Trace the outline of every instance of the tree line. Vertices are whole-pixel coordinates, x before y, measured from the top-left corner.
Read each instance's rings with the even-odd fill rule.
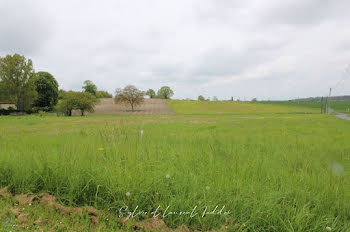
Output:
[[[112,98],[112,94],[102,90],[98,90],[96,85],[90,80],[85,81],[81,91],[66,91],[59,88],[59,84],[52,74],[43,71],[35,72],[32,60],[18,54],[8,55],[4,57],[0,57],[0,101],[8,101],[12,102],[16,105],[17,111],[39,112],[40,111],[55,111],[61,114],[68,116],[72,115],[73,110],[80,110],[82,116],[87,112],[93,112],[95,106],[99,101],[100,98]],[[124,89],[116,89],[114,100],[116,104],[123,104],[130,105],[132,111],[134,111],[134,107],[143,103],[146,95],[150,98],[155,98],[170,99],[174,93],[170,87],[164,86],[159,89],[156,94],[152,88],[144,92],[131,85],[127,85]]]
[[[145,94],[149,96],[149,98],[156,98],[167,99],[171,99],[171,98],[173,95],[174,94],[172,89],[171,88],[167,86],[163,86],[157,91],[157,95],[153,89],[151,89],[147,90]]]

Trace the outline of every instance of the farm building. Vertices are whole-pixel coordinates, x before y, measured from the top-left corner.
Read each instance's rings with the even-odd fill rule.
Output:
[[[16,109],[15,103],[7,101],[0,101],[0,109],[10,109],[8,108]]]

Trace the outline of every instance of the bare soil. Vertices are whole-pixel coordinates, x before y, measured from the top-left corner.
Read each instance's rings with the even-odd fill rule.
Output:
[[[134,115],[151,114],[173,114],[173,112],[168,106],[166,103],[166,100],[162,99],[145,99],[145,101],[142,105],[134,107],[134,111],[132,113],[131,108],[131,106],[129,105],[116,104],[113,98],[102,98],[101,100],[100,98],[100,103],[95,106],[95,112],[93,113],[87,113],[85,114],[104,115],[119,115],[130,114]],[[79,115],[81,111],[76,111],[72,113],[75,115]]]
[[[54,218],[50,218],[50,211],[56,211],[63,217],[70,217],[72,220],[71,230],[75,226],[77,227],[76,231],[82,231],[79,224],[74,225],[75,220],[73,220],[76,216],[79,218],[78,223],[83,216],[83,213],[86,212],[89,218],[89,222],[91,227],[91,231],[101,231],[98,229],[101,221],[104,221],[104,225],[108,225],[108,221],[117,221],[123,231],[129,227],[128,231],[157,231],[168,232],[172,231],[179,232],[191,232],[191,230],[185,225],[180,226],[175,229],[172,229],[167,226],[163,220],[158,217],[151,217],[142,221],[134,221],[127,218],[120,218],[107,211],[98,210],[92,206],[88,206],[83,208],[76,207],[76,208],[64,206],[57,201],[56,197],[47,193],[43,193],[36,195],[27,194],[13,195],[9,192],[7,187],[0,188],[0,201],[14,200],[17,203],[11,207],[11,203],[6,209],[5,215],[14,214],[14,227],[18,227],[19,230],[26,228],[29,230],[35,228],[40,229],[34,231],[45,231],[40,227],[52,228],[54,232],[60,227],[62,227],[59,231],[64,231],[62,226],[65,226],[62,224],[58,224],[54,222]],[[41,214],[40,217],[34,215],[33,212],[36,209]],[[220,231],[226,231],[226,227],[222,227]],[[33,209],[28,211],[28,207]]]

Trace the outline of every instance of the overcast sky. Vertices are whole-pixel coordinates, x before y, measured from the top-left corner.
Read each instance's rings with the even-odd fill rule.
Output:
[[[344,71],[350,63],[350,0],[344,0],[238,0],[126,0],[122,1],[112,0],[93,1],[83,0],[65,1],[29,0],[0,0],[0,55],[19,53],[33,60],[35,71],[47,71],[54,75],[63,90],[81,90],[84,80],[92,80],[100,90],[106,90],[113,93],[115,89],[132,84],[143,90],[151,88],[156,90],[163,85],[171,86],[175,93],[175,98],[196,98],[201,94],[207,97],[216,96],[220,99],[228,99],[232,96],[236,99],[249,99],[253,97],[260,99],[287,99],[301,97],[318,96],[327,94],[330,87],[338,86],[334,91],[335,95],[350,94],[350,79],[342,85],[337,84],[344,76]]]

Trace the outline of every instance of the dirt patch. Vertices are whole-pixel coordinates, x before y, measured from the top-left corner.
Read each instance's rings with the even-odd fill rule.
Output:
[[[1,188],[0,191],[0,196],[6,198],[10,197],[11,195],[8,191],[8,187],[3,187],[5,188]]]
[[[128,114],[133,115],[156,114],[173,114],[173,112],[168,106],[165,99],[145,99],[145,101],[142,105],[134,107],[134,112],[131,112],[131,107],[129,106],[124,105],[120,104],[115,104],[114,99],[112,98],[102,98],[100,102],[95,108],[95,112],[93,113],[88,113],[86,114],[105,115],[123,115]],[[74,110],[73,115],[80,115],[80,111],[75,111]]]
[[[84,212],[88,214],[90,226],[91,224],[93,230],[97,229],[101,221],[110,220],[114,220],[119,222],[122,230],[127,224],[128,218],[120,218],[108,212],[102,211],[90,206],[82,208],[77,208],[67,207],[58,203],[56,197],[47,193],[43,193],[38,195],[22,194],[14,196],[8,192],[6,187],[1,189],[0,190],[0,196],[2,196],[14,200],[18,203],[18,207],[9,209],[10,213],[15,216],[14,220],[17,228],[28,228],[33,225],[39,227],[39,231],[44,231],[38,226],[44,226],[51,222],[50,221],[49,217],[44,215],[38,216],[35,218],[23,208],[24,205],[29,206],[27,209],[34,207],[44,207],[59,212],[61,216],[73,217],[76,213],[80,221]],[[159,231],[166,232],[170,231],[181,232],[191,232],[191,230],[185,225],[180,226],[175,229],[169,228],[161,218],[156,217],[152,217],[142,221],[132,221],[130,226],[136,231]],[[65,228],[62,222],[57,221],[52,228],[55,230],[64,230]],[[219,231],[226,231],[228,227],[224,226]],[[77,229],[81,225],[78,220]],[[210,232],[214,232],[214,230],[210,230]]]
[[[56,197],[46,193],[40,195],[41,199],[40,201],[40,205],[48,207],[51,209],[58,211],[64,214],[65,215],[70,215],[74,213],[75,213],[79,216],[81,216],[83,212],[83,209],[79,208],[73,208],[64,206],[58,203]],[[89,206],[87,209],[88,214],[91,215],[96,216],[98,215],[98,211],[92,207]]]
[[[25,194],[22,194],[15,196],[16,201],[21,205],[32,205],[32,204],[34,200],[38,200],[38,198],[36,196],[32,195]]]
[[[87,210],[88,214],[92,216],[98,216],[99,212],[98,210],[93,207],[89,206],[88,205]]]
[[[23,213],[19,214],[16,221],[20,224],[28,224],[28,220],[29,214],[27,213]]]
[[[10,212],[16,216],[19,216],[20,212],[21,211],[17,208],[13,209],[11,209]]]
[[[191,232],[189,228],[187,226],[183,225],[179,227],[174,231],[179,232]]]
[[[41,225],[42,224],[42,220],[40,216],[38,219],[34,221],[34,224],[37,225]]]
[[[136,224],[136,227],[143,230],[150,231],[163,231],[165,232],[170,231],[170,228],[168,228],[164,221],[157,217],[152,217],[154,218],[150,218],[142,222]]]
[[[56,202],[56,197],[53,196],[49,194],[45,193],[38,196],[42,197],[41,198],[40,204],[46,206],[44,205],[53,206]]]

